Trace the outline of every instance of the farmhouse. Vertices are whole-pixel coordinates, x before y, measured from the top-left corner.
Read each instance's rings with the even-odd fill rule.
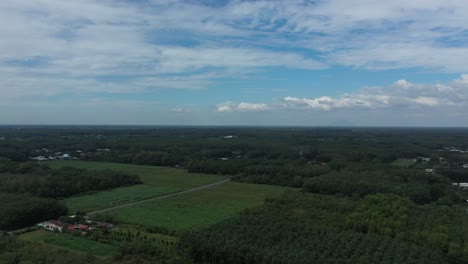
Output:
[[[41,227],[46,230],[52,231],[56,231],[63,232],[63,227],[64,229],[65,225],[63,222],[56,220],[51,220],[37,224],[37,226]]]
[[[89,226],[87,225],[81,224],[78,224],[74,225],[70,225],[67,227],[67,231],[76,231],[87,232],[89,228]]]

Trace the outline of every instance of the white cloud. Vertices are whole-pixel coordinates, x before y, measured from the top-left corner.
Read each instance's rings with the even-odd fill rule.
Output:
[[[329,111],[339,109],[377,109],[382,108],[395,109],[414,109],[423,107],[461,107],[468,110],[468,75],[461,75],[461,77],[446,84],[434,83],[436,84],[416,84],[403,80],[399,80],[392,84],[387,86],[377,87],[364,87],[351,94],[347,94],[337,97],[322,96],[317,98],[303,98],[288,96],[280,99],[279,103],[265,104],[254,104],[242,103],[238,105],[232,102],[228,102],[223,104],[218,105],[217,112],[247,111],[256,111],[261,107],[262,110],[282,110],[286,109],[309,110],[320,110]],[[255,105],[258,107],[245,107],[241,109],[240,105]]]
[[[221,103],[223,104],[218,104],[216,110],[218,112],[257,112],[266,111],[270,109],[270,108],[271,107],[266,104],[262,103],[248,103],[244,102],[237,104],[227,101],[229,102]]]
[[[358,0],[354,1],[336,0],[311,2],[298,0],[270,1],[246,1],[230,0],[226,5],[211,6],[192,1],[150,1],[146,4],[129,1],[91,1],[32,0],[28,1],[5,0],[0,2],[0,75],[16,82],[15,86],[1,86],[1,92],[13,94],[34,93],[34,89],[22,85],[33,80],[47,93],[58,93],[73,90],[80,92],[85,91],[74,85],[76,78],[88,80],[89,89],[97,92],[122,90],[120,82],[108,80],[91,86],[93,78],[112,75],[135,76],[139,83],[153,79],[158,80],[153,86],[160,88],[182,88],[199,89],[207,86],[218,78],[235,78],[241,75],[258,71],[266,67],[283,67],[305,69],[321,69],[331,65],[341,65],[369,69],[386,69],[419,67],[454,72],[468,71],[468,33],[468,4],[463,0],[428,0],[402,1]],[[10,63],[13,61],[25,62],[38,57],[45,61],[39,66]],[[128,88],[127,92],[140,92],[139,88],[132,89]],[[196,75],[197,83],[188,85]],[[49,78],[55,79],[56,85],[51,84]],[[161,79],[169,81],[157,85]],[[175,85],[168,84],[176,78]],[[177,75],[168,78],[165,74]]]

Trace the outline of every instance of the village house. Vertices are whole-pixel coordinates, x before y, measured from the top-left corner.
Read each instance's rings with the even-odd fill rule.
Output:
[[[70,225],[67,227],[67,231],[71,232],[76,231],[82,231],[80,232],[85,233],[91,228],[87,225],[81,224],[78,224],[74,225]]]
[[[50,220],[48,221],[47,221],[37,224],[37,226],[41,227],[46,230],[53,231],[63,232],[63,227],[64,229],[65,225],[63,222],[56,220]]]

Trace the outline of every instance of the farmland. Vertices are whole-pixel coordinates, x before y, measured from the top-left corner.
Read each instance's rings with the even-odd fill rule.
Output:
[[[100,162],[76,161],[56,161],[47,163],[54,168],[59,168],[65,166],[70,166],[83,169],[102,170],[110,169],[127,173],[138,175],[144,184],[118,188],[109,190],[86,194],[69,198],[64,200],[65,203],[69,208],[71,212],[75,212],[79,210],[92,211],[102,209],[140,200],[156,197],[165,194],[176,192],[201,186],[226,179],[227,177],[214,175],[189,173],[182,169],[154,166],[143,166],[124,164]]]
[[[156,166],[143,166],[135,165],[104,162],[78,161],[68,161],[64,160],[62,161],[58,161],[48,162],[47,164],[53,168],[57,168],[65,166],[94,170],[104,170],[108,169],[138,175],[145,185],[162,186],[169,186],[176,189],[188,189],[227,179],[225,176],[221,176],[198,173],[189,173],[184,169]]]
[[[134,206],[120,209],[115,211],[114,215],[121,221],[131,224],[154,226],[161,226],[171,230],[176,230],[178,231],[204,227],[230,217],[245,209],[262,205],[265,198],[278,196],[289,188],[272,186],[230,182],[225,184],[195,192],[178,195],[162,200],[144,203]]]
[[[113,246],[101,243],[82,237],[73,236],[68,234],[54,233],[42,230],[36,230],[36,231],[20,235],[19,239],[27,241],[36,242],[45,244],[60,248],[70,249],[69,250],[87,253],[98,256],[111,256],[117,253],[117,248]]]
[[[131,202],[150,198],[176,191],[180,191],[182,189],[177,189],[170,186],[163,186],[139,185],[133,185],[135,186],[123,187],[81,196],[72,197],[64,200],[65,203],[71,212],[82,211],[93,211],[110,207],[112,207]]]

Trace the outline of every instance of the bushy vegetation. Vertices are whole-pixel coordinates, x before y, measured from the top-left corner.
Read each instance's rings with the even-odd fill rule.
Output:
[[[33,225],[44,220],[56,219],[60,216],[67,214],[68,210],[64,205],[53,199],[44,198],[40,198],[22,194],[0,193],[0,230],[12,230]]]
[[[29,163],[18,163],[3,159],[0,162],[0,191],[15,193],[27,193],[43,197],[49,197],[53,198],[68,197],[77,194],[91,191],[108,189],[122,186],[138,184],[142,183],[138,176],[110,170],[97,171],[81,169],[70,167],[64,167],[57,169],[52,169],[48,166],[43,164]]]
[[[379,193],[392,193],[407,197],[416,203],[421,204],[429,203],[443,199],[447,202],[454,203],[463,201],[462,199],[453,189],[449,180],[444,177],[419,170],[401,169],[395,168],[391,169],[387,169],[358,171],[354,170],[346,170],[338,172],[334,172],[316,177],[307,179],[304,184],[304,189],[310,192],[328,194],[343,194],[347,196],[362,196]]]

